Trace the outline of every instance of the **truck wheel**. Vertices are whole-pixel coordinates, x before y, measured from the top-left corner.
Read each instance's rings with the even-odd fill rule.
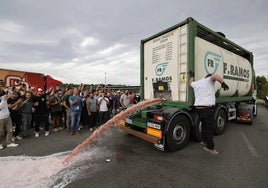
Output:
[[[202,141],[203,140],[202,133],[202,123],[199,119],[196,124],[192,127],[191,134],[191,138],[198,142]]]
[[[166,137],[166,145],[169,149],[171,151],[176,151],[181,149],[184,148],[187,143],[189,139],[190,133],[190,124],[186,117],[182,116],[176,116],[172,121],[169,127]]]
[[[225,126],[226,126],[227,119],[225,111],[222,109],[218,110],[218,111],[216,115],[216,120],[215,131],[216,135],[220,135],[223,134]]]

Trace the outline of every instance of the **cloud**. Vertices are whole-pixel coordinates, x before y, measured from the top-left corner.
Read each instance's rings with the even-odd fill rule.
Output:
[[[0,68],[24,70],[48,74],[68,83],[105,83],[105,74],[107,83],[133,85],[139,85],[140,62],[140,41],[182,21],[191,16],[201,23],[214,30],[224,32],[227,38],[254,53],[256,74],[267,74],[268,66],[266,62],[267,58],[268,37],[266,33],[268,29],[268,16],[265,10],[268,4],[265,0],[259,0],[253,3],[248,0],[227,1],[223,2],[206,0],[202,1],[195,1],[171,0],[167,1],[153,0],[140,1],[122,0],[107,1],[104,6],[103,2],[94,0],[90,1],[85,0],[71,1],[58,0],[36,1],[32,0],[22,1],[0,1]]]
[[[98,40],[94,39],[96,38],[90,37],[85,38],[81,43],[81,46],[84,48],[88,46],[94,46],[98,44]]]

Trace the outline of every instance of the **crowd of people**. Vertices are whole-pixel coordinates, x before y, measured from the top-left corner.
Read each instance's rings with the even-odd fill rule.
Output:
[[[21,88],[6,88],[0,85],[0,149],[4,148],[3,140],[6,136],[5,147],[18,147],[17,141],[30,137],[34,135],[37,139],[40,135],[40,130],[44,130],[45,136],[49,136],[51,132],[66,130],[70,136],[79,135],[80,128],[88,127],[91,132],[95,130],[104,123],[119,112],[120,107],[124,108],[136,103],[139,101],[139,97],[128,90],[112,92],[105,90],[104,88],[95,90],[84,90],[82,85],[77,88],[67,88],[63,90],[55,90],[51,88],[45,91],[41,88],[38,88],[34,93],[31,89]]]

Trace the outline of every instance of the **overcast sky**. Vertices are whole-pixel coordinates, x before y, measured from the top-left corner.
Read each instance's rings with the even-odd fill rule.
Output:
[[[213,30],[223,32],[227,38],[254,53],[255,72],[259,75],[268,75],[268,15],[267,11],[268,5],[268,0],[199,0],[110,0],[12,0],[1,0],[0,5],[0,68],[20,70],[47,74],[66,83],[104,83],[113,84],[139,85],[140,40],[150,36],[191,17]]]

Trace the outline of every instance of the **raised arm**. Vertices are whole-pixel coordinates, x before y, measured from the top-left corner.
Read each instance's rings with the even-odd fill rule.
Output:
[[[217,82],[221,83],[221,87],[222,87],[224,91],[229,89],[229,86],[224,82],[223,78],[216,74],[213,75],[209,78],[214,81],[219,81]]]

